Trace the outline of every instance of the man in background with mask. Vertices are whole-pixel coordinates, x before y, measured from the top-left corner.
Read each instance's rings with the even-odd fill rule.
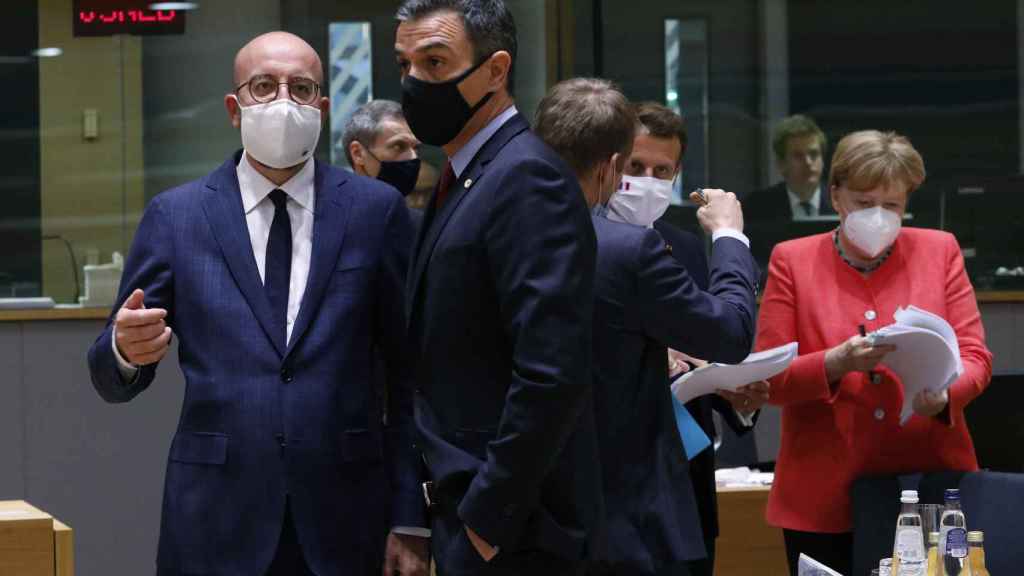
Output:
[[[607,219],[656,229],[665,240],[674,258],[686,268],[696,285],[702,290],[707,290],[709,284],[707,260],[703,241],[694,234],[676,227],[662,217],[670,203],[674,181],[680,176],[687,143],[687,135],[683,119],[678,113],[659,103],[647,102],[635,106],[638,124],[631,154],[625,164],[625,170],[619,190],[609,199]],[[739,393],[721,392],[721,396],[713,395],[696,398],[684,406],[707,438],[714,438],[715,432],[712,410],[716,411],[738,436],[753,428],[757,412],[767,399],[767,385],[761,381],[740,389]],[[702,532],[708,557],[689,563],[690,574],[711,576],[713,572],[715,543],[718,533],[714,449],[710,445],[691,458],[690,472],[701,522]],[[673,379],[699,361],[669,349],[669,379]],[[677,420],[687,418],[676,406]],[[746,354],[750,349],[736,350],[734,354]]]
[[[388,100],[373,100],[359,107],[352,115],[346,124],[343,132],[342,143],[348,163],[356,174],[378,179],[395,187],[403,196],[407,196],[415,190],[420,168],[418,153],[419,142],[412,133],[404,117],[399,103]]]
[[[595,574],[688,574],[686,562],[706,555],[688,470],[687,449],[678,426],[668,383],[667,347],[685,350],[703,358],[733,363],[744,359],[753,339],[757,269],[742,233],[743,217],[735,195],[719,190],[703,190],[707,204],[697,212],[702,226],[714,239],[711,291],[700,291],[684,267],[673,258],[659,233],[647,227],[612,221],[609,200],[619,186],[622,170],[632,151],[637,122],[635,112],[621,92],[605,79],[574,79],[557,84],[540,102],[536,122],[537,134],[557,151],[574,170],[588,204],[596,208],[593,220],[598,245],[593,318],[594,372],[594,403],[603,472],[607,532]]]
[[[538,139],[513,104],[512,87],[517,41],[512,15],[501,0],[408,0],[398,9],[395,51],[402,78],[403,110],[415,137],[424,143],[441,147],[449,161],[426,209],[414,256],[408,290],[410,339],[416,357],[416,417],[419,444],[429,473],[424,488],[432,517],[432,547],[439,574],[577,574],[595,548],[602,507],[591,398],[591,315],[595,244],[590,216],[573,175],[558,156]]]
[[[426,546],[424,520],[418,482],[418,458],[412,448],[411,380],[405,367],[403,291],[412,229],[401,196],[390,187],[312,160],[329,100],[321,95],[322,65],[314,49],[295,35],[274,31],[251,40],[235,57],[233,90],[224,97],[227,111],[245,146],[210,175],[157,195],[146,208],[126,264],[116,311],[88,354],[93,385],[107,402],[127,402],[149,386],[174,332],[187,385],[180,421],[169,453],[157,563],[157,574],[293,575],[366,574],[426,574]],[[381,406],[373,385],[372,346],[384,351],[390,406]]]

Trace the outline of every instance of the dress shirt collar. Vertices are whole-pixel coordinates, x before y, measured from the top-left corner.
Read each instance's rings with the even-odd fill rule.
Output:
[[[792,214],[796,215],[805,216],[803,209],[800,205],[802,201],[799,195],[792,191],[787,184],[786,188],[791,205]],[[820,186],[814,193],[809,200],[812,208],[812,212],[811,216],[815,216],[820,215],[821,191]]]
[[[275,185],[255,169],[248,158],[247,154],[243,153],[236,169],[240,192],[241,192],[244,212],[248,214],[275,189],[281,189],[300,206],[309,212],[313,212],[314,174],[315,162],[311,159],[307,160],[302,169],[286,182],[280,186]]]
[[[482,129],[478,132],[458,151],[450,158],[453,170],[456,178],[461,177],[463,172],[486,142],[511,118],[519,113],[514,105],[508,108],[492,120]]]

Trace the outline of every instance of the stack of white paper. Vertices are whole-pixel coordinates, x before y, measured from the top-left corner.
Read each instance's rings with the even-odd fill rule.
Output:
[[[684,404],[695,398],[722,390],[735,391],[741,386],[772,377],[786,369],[796,356],[798,346],[795,341],[779,347],[751,354],[740,364],[732,365],[713,363],[683,374],[671,383],[671,390],[675,397]]]
[[[946,389],[963,373],[963,366],[955,333],[947,321],[937,315],[910,305],[907,309],[899,308],[894,315],[895,323],[884,327],[868,335],[875,344],[895,345],[897,350],[885,356],[882,362],[901,378],[904,392],[904,399],[900,421],[903,425],[913,414],[913,399],[921,391],[927,389],[938,391]]]
[[[800,553],[798,564],[798,576],[843,576],[842,574],[815,560],[805,554]]]

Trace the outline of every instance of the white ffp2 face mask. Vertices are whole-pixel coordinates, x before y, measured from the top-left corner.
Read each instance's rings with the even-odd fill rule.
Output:
[[[851,243],[870,257],[875,258],[894,243],[901,229],[901,218],[899,214],[876,205],[875,207],[858,210],[848,214],[842,224],[843,234]]]
[[[620,187],[612,196],[608,203],[608,219],[640,226],[649,227],[664,214],[670,204],[673,185],[673,181],[649,177],[638,177],[623,175]]]
[[[272,168],[283,169],[298,165],[312,156],[318,143],[321,127],[321,114],[319,108],[298,104],[288,99],[279,99],[268,103],[249,106],[240,106],[241,114],[241,135],[243,146],[248,154],[257,161]]]

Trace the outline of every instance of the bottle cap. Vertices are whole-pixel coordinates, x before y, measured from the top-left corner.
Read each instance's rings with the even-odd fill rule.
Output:
[[[928,540],[929,544],[933,544],[938,545],[940,537],[940,532],[932,531],[934,532],[929,532],[928,536]]]
[[[915,504],[919,502],[918,493],[916,490],[903,490],[901,494],[901,502]]]
[[[969,543],[984,543],[984,538],[982,531],[971,531],[967,533],[967,539]]]
[[[946,501],[960,501],[960,489],[946,489],[944,497]]]

